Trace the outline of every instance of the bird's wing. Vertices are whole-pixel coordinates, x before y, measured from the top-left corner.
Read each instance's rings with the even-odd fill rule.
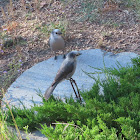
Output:
[[[67,75],[68,75],[73,72],[74,68],[75,70],[75,66],[74,63],[76,62],[72,61],[73,62],[69,61],[67,63],[63,63],[56,75],[55,79],[53,83],[53,84],[57,83],[57,84],[63,80],[64,79],[66,79]]]

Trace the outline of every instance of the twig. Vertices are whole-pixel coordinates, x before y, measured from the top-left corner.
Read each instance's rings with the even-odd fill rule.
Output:
[[[1,7],[1,11],[3,16],[3,20],[6,21],[6,15],[4,11],[3,7]]]
[[[22,5],[26,13],[26,5],[25,0],[21,0]]]
[[[83,132],[85,131],[81,130],[83,129],[78,126],[78,125],[66,123],[51,123],[54,124],[62,124],[67,125],[67,127],[70,125],[74,126],[78,128]],[[66,131],[66,128],[65,129]]]
[[[13,19],[14,17],[13,8],[13,4],[12,0],[10,0],[10,7],[9,5],[10,9],[10,13],[12,16]]]
[[[57,124],[62,124],[66,125],[66,126],[63,131],[64,132],[69,125],[73,126],[80,129],[83,133],[85,131],[77,125],[73,124],[65,123],[51,123],[56,125]],[[89,138],[91,139],[88,135],[86,134],[88,137]]]

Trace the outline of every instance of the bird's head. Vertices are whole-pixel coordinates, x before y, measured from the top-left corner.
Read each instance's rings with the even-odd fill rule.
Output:
[[[62,34],[62,32],[58,29],[54,29],[52,32],[52,34],[58,36]]]
[[[69,58],[77,59],[75,58],[80,55],[81,55],[81,53],[77,51],[72,51],[68,53],[67,56]]]

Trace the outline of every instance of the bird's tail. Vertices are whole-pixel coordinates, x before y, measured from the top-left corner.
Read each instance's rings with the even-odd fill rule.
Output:
[[[45,100],[48,100],[51,95],[52,94],[54,90],[57,85],[56,83],[54,84],[52,84],[46,91],[44,95]]]

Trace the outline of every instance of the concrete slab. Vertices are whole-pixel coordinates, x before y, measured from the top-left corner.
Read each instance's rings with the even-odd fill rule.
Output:
[[[36,93],[38,92],[35,90],[40,90],[43,95],[44,95],[46,89],[50,86],[53,81],[56,74],[63,60],[62,56],[59,56],[57,60],[54,60],[54,57],[39,63],[27,70],[18,78],[16,80],[10,87],[4,98],[5,101],[7,99],[10,103],[10,105],[14,105],[17,106],[22,107],[21,103],[18,101],[21,100],[26,107],[29,108],[33,105],[32,98],[34,102],[40,104],[42,100],[41,99]],[[106,66],[107,67],[118,67],[116,66],[117,60],[122,66],[126,66],[128,62],[130,65],[131,59],[132,58],[139,56],[138,55],[134,53],[129,52],[125,52],[114,55],[111,53],[105,52],[99,49],[89,49],[91,50],[87,50],[79,51],[83,54],[77,58],[77,68],[75,74],[73,75],[73,79],[75,79],[80,90],[89,90],[92,86],[94,82],[94,80],[88,77],[82,70],[86,71],[87,72],[94,72],[95,70],[89,66],[100,68],[104,67],[103,60],[103,58]],[[57,86],[53,93],[54,96],[60,96],[61,98],[68,97],[72,96],[75,97],[75,95],[69,81],[65,80]],[[101,75],[102,78],[105,75]],[[98,75],[93,75],[96,76]]]

